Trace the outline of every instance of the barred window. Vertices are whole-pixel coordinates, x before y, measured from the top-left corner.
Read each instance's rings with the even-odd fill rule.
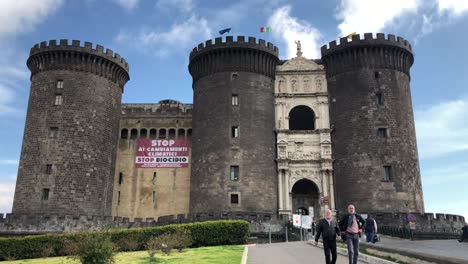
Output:
[[[57,138],[58,132],[58,127],[50,127],[49,132],[49,138]]]
[[[392,170],[391,166],[383,166],[384,168],[384,181],[392,181],[393,179]]]
[[[239,204],[239,194],[231,194],[230,196],[230,200],[231,204],[235,204],[235,205]]]
[[[55,105],[62,105],[63,103],[63,99],[62,95],[59,94],[55,96]]]
[[[233,181],[238,181],[239,179],[239,166],[231,166],[230,169],[230,180]]]
[[[50,190],[46,188],[42,190],[42,195],[41,199],[44,201],[50,200],[49,199],[49,194]]]
[[[52,164],[46,164],[46,174],[52,174]]]
[[[59,80],[58,79],[56,88],[61,89],[63,89],[63,80]]]
[[[237,94],[233,94],[232,97],[232,105],[238,105],[239,104],[238,99],[238,95]]]

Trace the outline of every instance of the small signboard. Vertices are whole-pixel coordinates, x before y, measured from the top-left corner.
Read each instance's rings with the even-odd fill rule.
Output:
[[[416,218],[414,214],[411,213],[407,215],[407,218],[409,222],[415,222],[416,220]]]
[[[415,222],[411,222],[409,223],[410,227],[411,230],[415,230],[416,228],[416,223]]]
[[[309,215],[302,215],[301,218],[302,216],[302,221],[301,225],[302,223],[302,228],[306,229],[310,229],[311,227],[312,221],[312,217]]]
[[[301,225],[301,215],[297,214],[293,214],[293,226],[298,227],[302,226]]]

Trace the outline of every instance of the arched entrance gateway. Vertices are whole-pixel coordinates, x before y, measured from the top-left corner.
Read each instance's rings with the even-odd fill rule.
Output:
[[[321,209],[319,201],[320,192],[316,184],[310,180],[306,179],[301,179],[294,184],[291,191],[291,195],[292,209],[293,214],[300,214],[304,215],[309,214],[313,215],[316,220],[320,215]],[[308,210],[313,207],[313,213]]]

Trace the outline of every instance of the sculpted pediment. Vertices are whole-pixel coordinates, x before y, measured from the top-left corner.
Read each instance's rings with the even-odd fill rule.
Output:
[[[319,65],[315,62],[312,60],[307,59],[303,57],[297,57],[287,61],[282,65],[277,66],[277,71],[306,71],[323,70],[324,66],[323,65]]]

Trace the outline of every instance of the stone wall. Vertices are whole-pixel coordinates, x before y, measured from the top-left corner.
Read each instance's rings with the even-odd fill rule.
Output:
[[[156,219],[160,216],[175,214],[188,214],[190,187],[190,166],[186,168],[136,168],[135,163],[137,139],[145,138],[156,139],[190,139],[192,128],[191,122],[192,112],[192,105],[182,103],[172,100],[164,100],[156,104],[122,104],[122,116],[120,122],[120,138],[118,142],[118,147],[112,207],[112,217],[127,217],[132,221],[136,218],[152,218]],[[189,151],[189,163],[191,158]]]
[[[240,219],[248,221],[251,225],[251,232],[256,233],[268,232],[269,229],[273,232],[280,232],[285,223],[274,214],[270,214],[250,212],[234,212],[216,213],[187,214],[161,216],[157,218],[135,218],[132,222],[129,217],[95,216],[76,216],[66,215],[62,216],[56,215],[45,216],[40,214],[27,217],[15,217],[11,214],[7,214],[5,218],[0,213],[0,236],[7,236],[48,233],[73,232],[82,231],[112,229],[122,229],[144,227],[158,226],[170,224],[199,222],[215,220],[238,220]]]

